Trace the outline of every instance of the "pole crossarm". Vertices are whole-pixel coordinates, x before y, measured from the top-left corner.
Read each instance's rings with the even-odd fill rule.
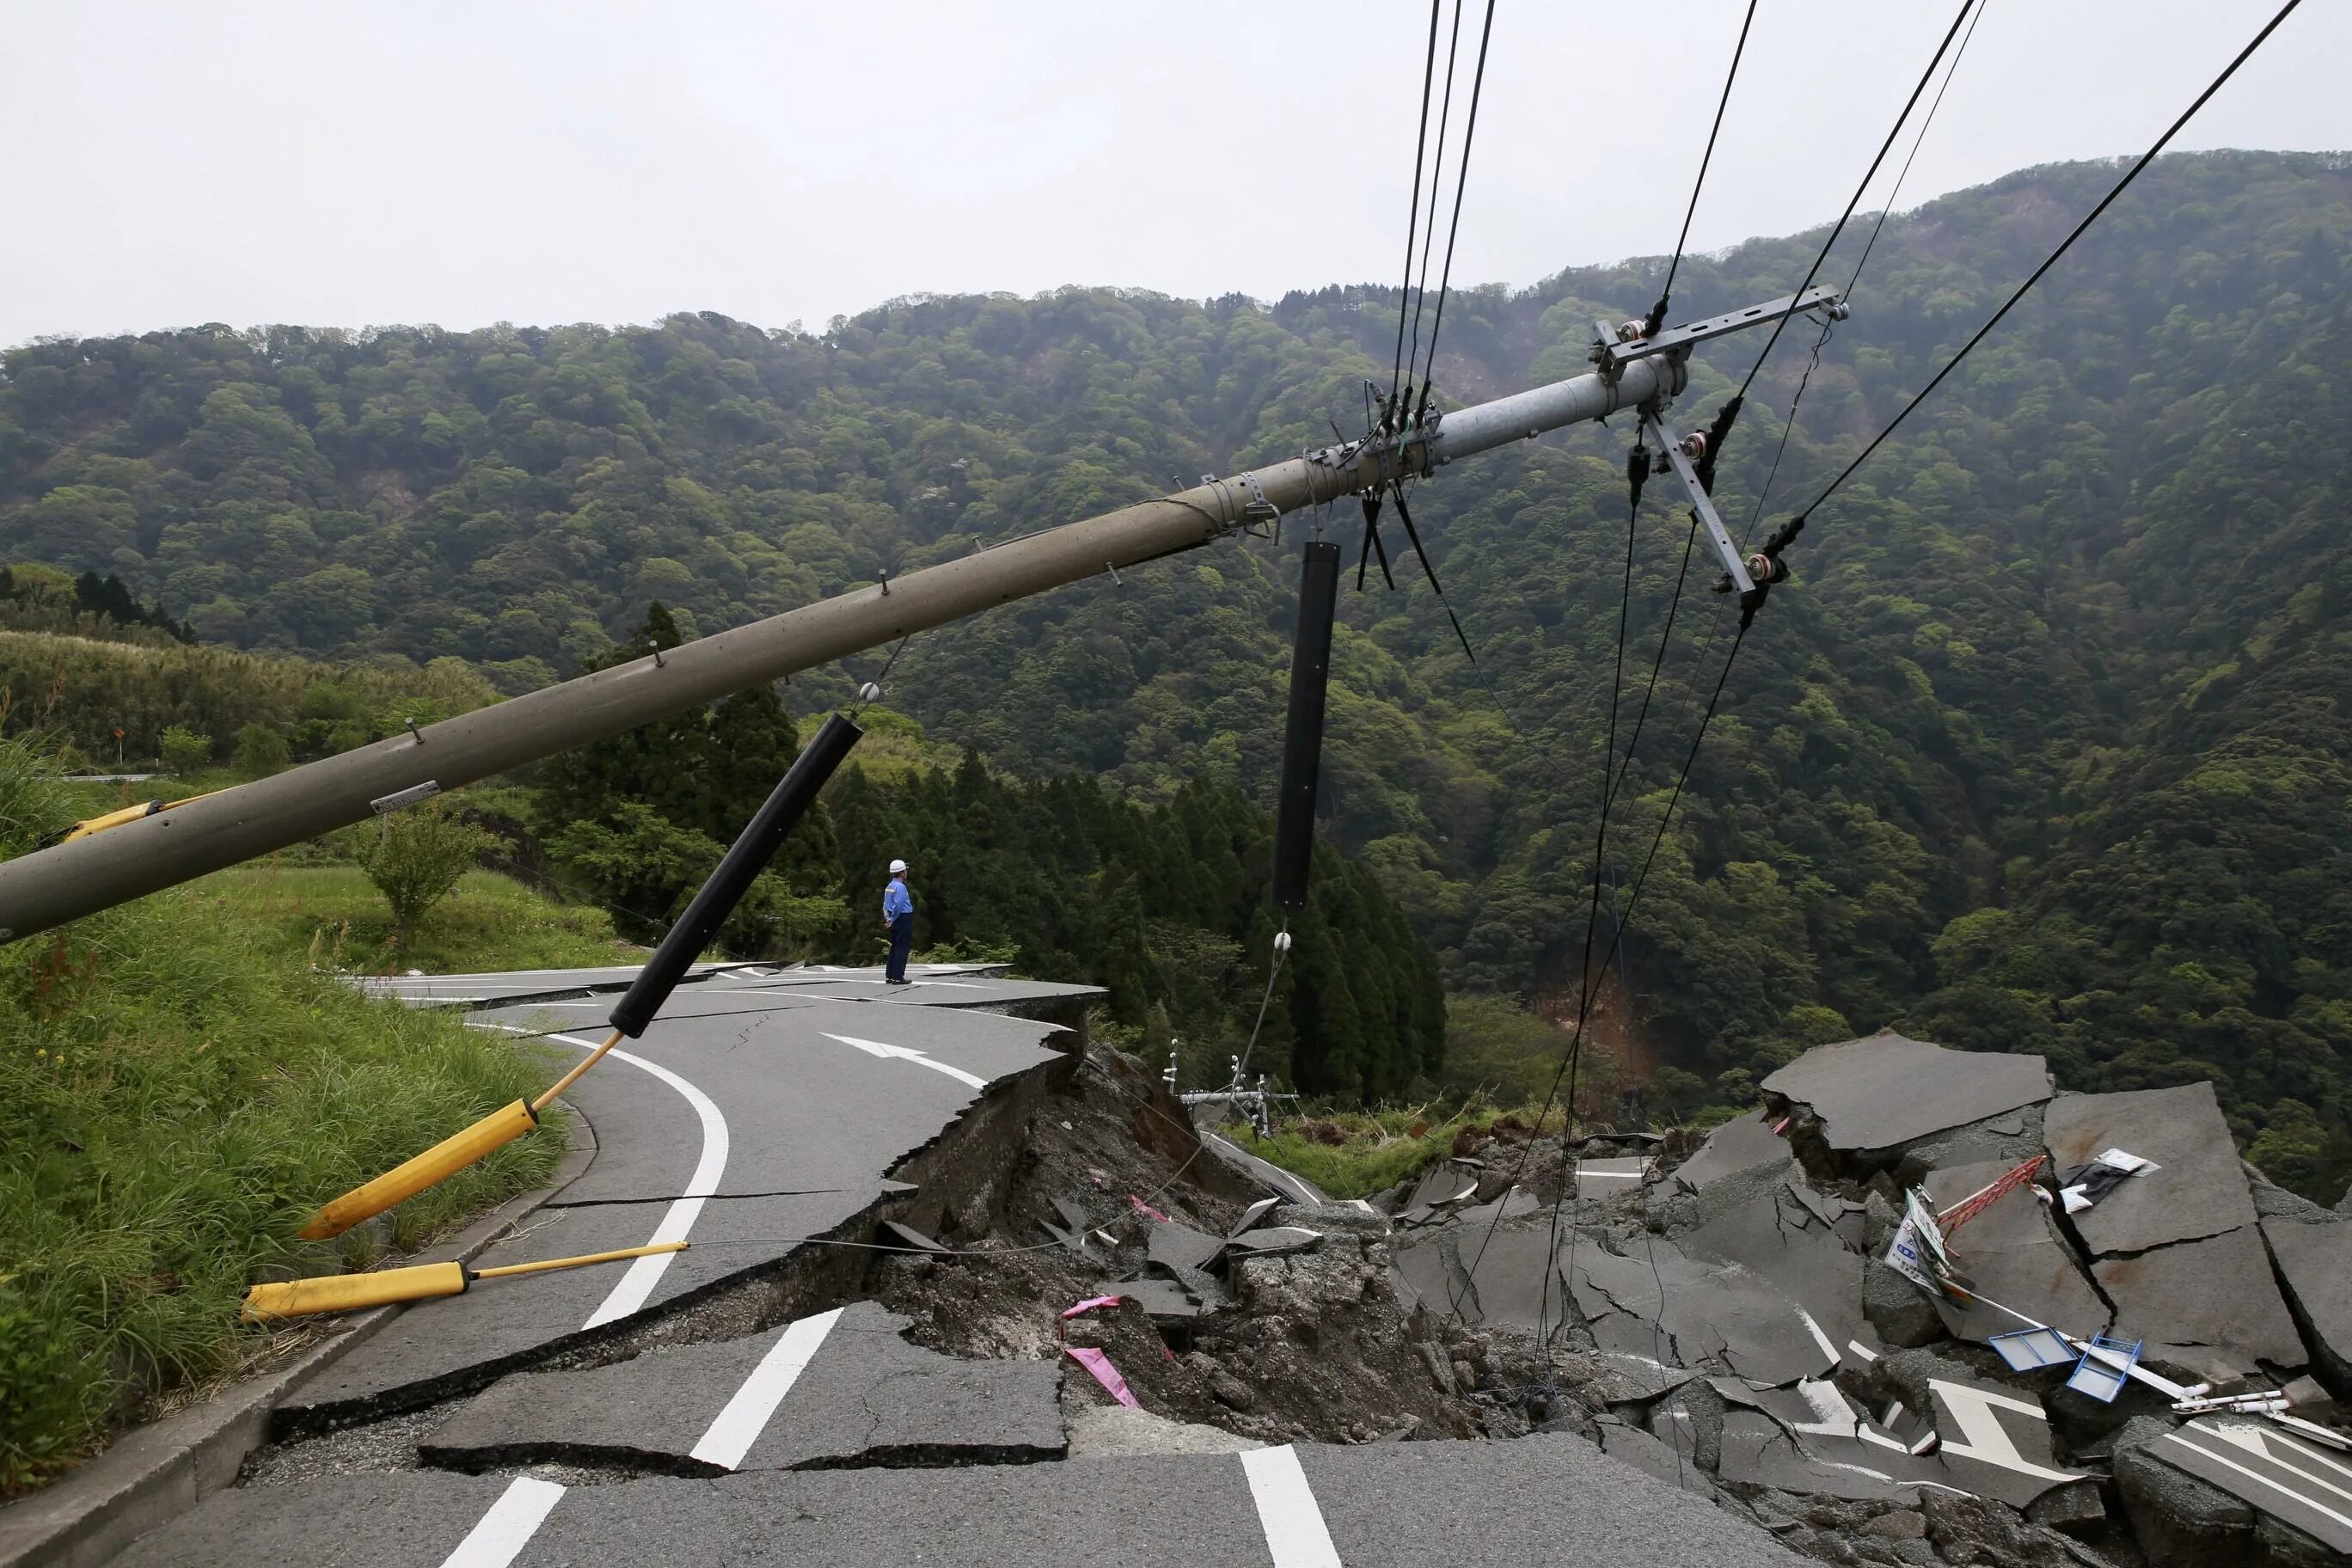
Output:
[[[1644,416],[1642,427],[1648,442],[1662,453],[1697,511],[1734,589],[1743,596],[1753,592],[1755,585],[1748,567],[1696,474],[1681,438],[1664,430],[1654,414]]]
[[[1630,363],[1663,353],[1685,354],[1700,343],[1755,326],[1773,323],[1784,317],[1822,310],[1831,321],[1845,320],[1850,311],[1839,294],[1828,288],[1816,286],[1774,300],[1662,331],[1651,336],[1624,339],[1602,326],[1598,342],[1589,354],[1604,376],[1614,378]],[[1637,330],[1641,323],[1627,323]]]

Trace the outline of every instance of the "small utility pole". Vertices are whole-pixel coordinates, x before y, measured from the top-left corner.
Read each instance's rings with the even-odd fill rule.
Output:
[[[1654,422],[1685,386],[1688,353],[1710,339],[1815,309],[1843,314],[1833,292],[1817,289],[1653,335],[1604,328],[1592,353],[1596,372],[1432,417],[1407,433],[1369,436],[996,546],[389,738],[359,749],[174,805],[0,864],[0,942],[15,941],[92,912],[362,820],[407,791],[446,791],[1008,602],[1267,527],[1285,513],[1433,474],[1453,461],[1631,407]],[[1712,533],[1736,583],[1743,573],[1718,521]]]

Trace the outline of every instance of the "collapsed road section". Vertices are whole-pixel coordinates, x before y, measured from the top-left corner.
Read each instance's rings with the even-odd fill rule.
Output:
[[[1395,1279],[1424,1308],[1501,1338],[1538,1343],[1570,1426],[1654,1475],[1743,1510],[1824,1561],[2147,1562],[2158,1567],[2335,1562],[2352,1550],[2352,1424],[2345,1420],[2347,1302],[2352,1300],[2352,1218],[2283,1192],[2239,1159],[2209,1083],[2109,1095],[2061,1093],[2039,1057],[1970,1054],[1883,1034],[1809,1052],[1764,1081],[1763,1109],[1717,1129],[1685,1158],[1588,1142],[1573,1194],[1557,1212],[1507,1174],[1540,1164],[1502,1140],[1381,1200],[1399,1215]]]
[[[491,1255],[521,1258],[676,1237],[687,1251],[483,1289],[413,1307],[278,1406],[275,1436],[233,1486],[130,1546],[122,1563],[554,1564],[615,1556],[648,1563],[1233,1563],[1283,1568],[1558,1561],[1643,1563],[2257,1564],[2334,1562],[2352,1542],[2352,1456],[2340,1448],[2352,1221],[2284,1194],[2238,1162],[2206,1088],[2070,1096],[2034,1058],[1971,1056],[1890,1035],[1821,1049],[1767,1080],[1764,1108],[1706,1134],[1602,1134],[1570,1147],[1506,1118],[1387,1194],[1347,1203],[1229,1155],[1139,1062],[1080,1040],[1086,990],[943,969],[887,990],[865,972],[731,968],[698,974],[615,1068],[578,1086],[596,1157]],[[415,1005],[465,1005],[474,1024],[558,1040],[624,977],[541,975],[415,984]]]

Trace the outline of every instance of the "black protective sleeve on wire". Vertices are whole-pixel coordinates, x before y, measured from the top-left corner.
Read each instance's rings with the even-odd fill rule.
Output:
[[[1679,263],[1685,247],[1693,218],[1734,84],[1756,9],[1756,0],[1749,0],[1696,178],[1661,296],[1654,305],[1645,324],[1644,337],[1654,335],[1663,326]]]
[[[1806,515],[1827,500],[1993,329],[2138,176],[2198,111],[2204,106],[2300,4],[2301,0],[2289,0],[2181,114],[2176,119],[2090,212],[1928,383],[1799,515]]]
[[[1963,0],[1950,26],[1878,153],[1795,292],[1801,295],[1811,283],[1900,132],[1902,127],[1927,85],[1977,0]],[[1739,395],[1745,396],[1791,317],[1785,315],[1776,321],[1764,347],[1740,385]]]
[[[1432,0],[1428,42],[1425,53],[1423,94],[1422,100],[1402,279],[1400,289],[1399,320],[1391,387],[1393,399],[1402,372],[1406,310],[1412,286],[1414,244],[1417,235],[1419,205],[1427,138],[1427,115],[1433,77],[1434,47],[1442,0]]]
[[[1495,9],[1494,0],[1486,2],[1464,143],[1457,171],[1457,191],[1449,225],[1449,240],[1442,271],[1438,304],[1433,317],[1428,357],[1423,363],[1423,385],[1415,417],[1416,423],[1426,415],[1434,364],[1446,300],[1470,155],[1472,149]]]

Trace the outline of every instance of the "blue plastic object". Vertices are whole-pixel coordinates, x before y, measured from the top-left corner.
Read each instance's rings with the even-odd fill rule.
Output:
[[[2103,1335],[2095,1336],[2067,1381],[2066,1386],[2102,1402],[2113,1403],[2140,1357],[2145,1342],[2112,1340]]]

